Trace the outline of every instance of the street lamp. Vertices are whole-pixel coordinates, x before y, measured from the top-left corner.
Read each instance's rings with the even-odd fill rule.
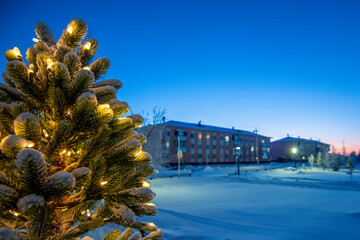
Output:
[[[241,155],[240,147],[237,147],[233,149],[233,156],[237,157],[236,158],[237,169],[238,168],[237,174],[240,175],[240,169],[238,157]]]
[[[294,155],[292,159],[293,159],[295,168],[296,170],[296,158],[297,148],[293,147],[291,150],[291,151],[293,154]]]

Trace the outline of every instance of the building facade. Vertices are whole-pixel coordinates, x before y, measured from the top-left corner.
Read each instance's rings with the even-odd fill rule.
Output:
[[[155,163],[157,162],[163,165],[174,165],[178,164],[178,150],[181,150],[181,164],[225,164],[236,163],[237,158],[240,163],[256,163],[259,159],[259,163],[271,161],[270,150],[270,137],[260,135],[247,131],[219,127],[213,126],[175,121],[168,121],[158,125],[145,127],[139,130],[148,138],[148,142],[144,146],[143,150],[149,152],[152,156]],[[238,157],[233,155],[237,153]]]
[[[300,138],[301,137],[295,138],[291,137],[287,137],[270,143],[271,147],[271,155],[273,161],[286,161],[295,159],[299,161],[307,161],[310,155],[316,156],[318,152],[324,153],[330,151],[330,145],[319,141],[312,140]]]

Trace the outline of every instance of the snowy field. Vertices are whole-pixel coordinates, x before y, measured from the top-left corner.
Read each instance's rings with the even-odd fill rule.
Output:
[[[238,240],[257,239],[261,240],[340,239],[360,239],[360,171],[356,169],[352,177],[344,170],[338,172],[324,171],[320,169],[306,170],[300,168],[296,170],[291,167],[293,165],[269,164],[266,172],[264,164],[259,167],[255,165],[241,166],[241,176],[233,175],[236,168],[232,166],[221,166],[193,168],[187,171],[192,171],[191,176],[167,178],[156,178],[150,181],[153,191],[158,195],[153,201],[159,209],[156,217],[148,217],[144,220],[153,222],[164,231],[164,239],[171,240],[185,239],[208,240]],[[96,235],[92,235],[95,239],[99,239]]]

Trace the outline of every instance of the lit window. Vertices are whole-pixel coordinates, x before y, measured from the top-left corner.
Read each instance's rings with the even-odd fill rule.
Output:
[[[198,135],[199,140],[200,139],[202,139],[202,134],[200,132]]]
[[[252,145],[251,149],[252,153],[254,151],[254,147]]]
[[[206,137],[208,139],[210,139],[210,134],[207,134]]]
[[[229,136],[225,136],[225,141],[228,142],[229,142]]]
[[[170,147],[170,143],[168,142],[166,142],[166,147],[169,148]]]

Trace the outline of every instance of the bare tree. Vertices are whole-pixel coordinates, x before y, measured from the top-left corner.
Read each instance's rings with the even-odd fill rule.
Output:
[[[152,160],[153,164],[156,168],[160,168],[161,166],[165,166],[168,164],[166,160],[165,143],[164,137],[165,135],[164,131],[166,126],[162,124],[166,122],[167,118],[166,115],[167,111],[166,108],[162,108],[157,106],[153,107],[153,108],[151,113],[140,113],[144,118],[143,126],[138,130],[146,137],[148,141],[144,145],[143,150],[149,152],[152,156]]]

